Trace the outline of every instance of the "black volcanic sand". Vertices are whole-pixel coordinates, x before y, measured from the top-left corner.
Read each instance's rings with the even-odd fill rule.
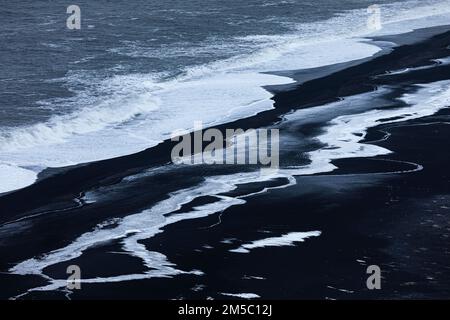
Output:
[[[406,160],[422,164],[425,168],[418,172],[402,174],[348,174],[337,171],[332,175],[298,177],[296,186],[249,198],[247,204],[230,208],[220,215],[220,224],[218,214],[206,218],[184,221],[164,228],[165,232],[143,242],[150,248],[166,254],[171,262],[186,271],[198,269],[204,272],[203,276],[182,275],[171,279],[156,279],[115,284],[83,285],[86,290],[76,291],[72,298],[170,299],[177,298],[197,299],[214,298],[228,298],[218,293],[254,293],[269,299],[327,299],[450,298],[450,170],[448,166],[450,150],[446,147],[450,133],[450,110],[446,109],[437,116],[428,117],[415,122],[422,125],[399,126],[388,130],[392,135],[389,140],[380,144],[396,153],[380,159]],[[278,236],[291,232],[300,232],[320,230],[323,234],[290,247],[270,247],[254,249],[248,253],[236,253],[228,251],[255,240]],[[381,290],[370,291],[366,288],[367,266],[374,264],[381,267],[383,280]],[[339,166],[345,167],[351,163],[354,171],[365,171],[370,163],[350,160],[340,161]],[[438,121],[448,122],[432,124]]]
[[[198,269],[204,272],[203,276],[182,275],[171,279],[155,279],[111,284],[83,285],[83,290],[72,293],[72,298],[167,299],[179,298],[204,299],[208,297],[227,298],[218,293],[255,293],[267,299],[331,299],[450,298],[450,171],[448,165],[450,150],[444,147],[450,134],[450,110],[446,109],[437,115],[392,128],[382,128],[392,134],[390,139],[380,144],[396,153],[380,159],[406,160],[424,165],[423,171],[404,174],[348,174],[337,171],[329,175],[297,177],[297,185],[286,189],[274,190],[262,195],[249,198],[247,204],[230,208],[220,215],[220,224],[218,214],[201,219],[183,221],[166,227],[165,232],[143,242],[150,248],[166,254],[171,262],[186,271]],[[322,235],[290,247],[267,247],[242,254],[228,251],[254,240],[282,235],[291,232],[300,232],[322,230]],[[366,288],[367,266],[374,264],[380,266],[383,278],[381,290],[370,291]],[[339,166],[344,167],[351,163],[355,171],[365,171],[370,163],[341,160]],[[47,294],[32,294],[36,298],[50,298]]]
[[[379,139],[386,132],[392,133],[388,140],[374,143],[395,152],[391,155],[369,159],[347,159],[334,162],[339,169],[329,174],[297,177],[297,185],[247,198],[247,203],[204,218],[184,221],[164,227],[164,232],[142,242],[150,249],[164,254],[177,268],[185,271],[200,270],[204,275],[183,274],[175,277],[102,284],[83,284],[83,290],[72,293],[71,298],[123,298],[127,299],[228,298],[220,293],[253,293],[268,299],[450,298],[450,231],[449,158],[449,110],[445,109],[433,116],[404,123],[382,125],[369,131],[367,142]],[[162,173],[143,181],[123,185],[119,183],[124,177],[167,163],[173,143],[168,141],[137,154],[75,167],[49,174],[32,186],[0,197],[0,224],[34,214],[36,218],[2,226],[0,230],[0,270],[5,271],[19,261],[68,245],[73,239],[106,219],[125,216],[146,209],[152,204],[167,197],[167,193],[194,185],[210,172],[193,172],[191,168],[180,169],[175,177],[169,173]],[[449,56],[450,32],[445,32],[423,42],[413,44],[414,32],[408,35],[408,44],[371,59],[349,64],[347,68],[333,66],[319,78],[308,75],[311,79],[300,86],[277,92],[275,98],[275,109],[218,128],[252,128],[270,125],[291,109],[312,107],[337,100],[341,97],[371,91],[379,85],[402,85],[393,95],[409,91],[408,84],[432,82],[450,78],[450,66],[446,65],[388,77],[376,77],[389,71],[430,64],[430,60]],[[89,249],[82,257],[47,268],[46,273],[62,278],[67,265],[77,263],[90,276],[142,272],[141,264],[135,258],[125,255],[110,259],[121,248],[116,241]],[[320,230],[322,234],[291,246],[255,249],[247,253],[229,252],[243,244],[292,232],[302,232]],[[45,280],[37,276],[23,276],[0,274],[0,299],[23,293],[28,288],[46,284]],[[373,264],[380,266],[383,278],[381,290],[369,291],[366,287],[366,267]],[[265,185],[243,185],[229,195],[259,191],[268,186],[282,185],[284,181],[273,181]],[[93,205],[75,201],[92,188],[105,197]],[[64,292],[34,292],[24,297],[37,299],[66,298]],[[184,208],[211,202],[211,198],[205,197],[188,204]],[[308,127],[309,134],[321,131],[322,123]],[[396,172],[416,169],[415,163],[422,165],[424,170],[405,173]],[[423,37],[424,31],[418,31],[418,38]],[[219,168],[226,173],[229,168]]]

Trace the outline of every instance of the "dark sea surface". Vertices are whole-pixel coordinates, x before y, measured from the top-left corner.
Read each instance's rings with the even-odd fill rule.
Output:
[[[52,115],[68,113],[113,93],[96,86],[102,81],[132,74],[143,74],[158,81],[178,76],[191,67],[198,66],[244,54],[252,54],[257,48],[276,45],[277,36],[294,33],[300,38],[315,37],[315,31],[326,31],[332,34],[332,30],[324,30],[318,21],[324,21],[352,9],[364,9],[373,3],[369,0],[349,1],[265,1],[261,0],[243,1],[155,1],[151,0],[115,1],[79,1],[75,3],[81,8],[82,20],[81,30],[75,31],[66,29],[66,8],[73,2],[65,1],[25,1],[18,3],[9,0],[2,4],[0,24],[1,58],[2,71],[0,77],[0,126],[4,128],[22,126],[48,120]],[[343,33],[353,27],[356,21],[338,26]],[[127,87],[123,95],[134,95],[133,88]],[[384,0],[376,2],[381,4],[394,2]]]

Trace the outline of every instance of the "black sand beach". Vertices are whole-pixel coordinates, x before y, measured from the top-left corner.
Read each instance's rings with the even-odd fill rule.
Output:
[[[425,299],[450,297],[450,216],[449,125],[450,110],[446,108],[431,116],[409,121],[383,124],[368,130],[365,143],[382,146],[394,153],[372,158],[351,158],[334,161],[338,169],[328,173],[295,177],[296,185],[266,192],[247,198],[245,204],[232,206],[222,212],[195,219],[186,219],[164,227],[163,232],[140,242],[147,248],[162,254],[178,269],[185,271],[199,270],[202,274],[183,274],[167,277],[104,283],[82,283],[82,290],[75,290],[69,295],[71,299],[217,299],[237,298],[226,294],[250,293],[264,299]],[[167,197],[168,193],[199,183],[206,174],[233,172],[234,168],[186,168],[175,173],[160,171],[143,181],[122,185],[123,178],[169,163],[173,142],[167,141],[155,147],[130,156],[78,166],[57,172],[44,172],[41,180],[32,186],[0,197],[0,270],[5,272],[19,262],[68,245],[76,238],[105,220],[124,217],[138,212]],[[271,88],[275,93],[275,109],[219,127],[221,131],[227,128],[259,128],[276,124],[288,111],[309,108],[336,101],[343,97],[374,91],[381,86],[390,86],[393,90],[383,97],[394,102],[399,95],[414,91],[414,85],[450,79],[450,65],[436,64],[431,61],[449,56],[450,32],[441,27],[413,32],[408,35],[408,43],[370,59],[316,70],[317,76],[308,75],[308,81],[288,88]],[[120,254],[119,242],[111,241],[86,250],[84,255],[49,267],[44,272],[54,278],[65,279],[67,265],[78,264],[87,278],[145,272],[138,258]],[[0,297],[6,299],[19,295],[34,287],[46,285],[47,280],[38,275],[15,275],[2,272]],[[306,232],[319,230],[321,234],[290,246],[257,248],[245,253],[229,251],[253,241],[294,232]],[[317,148],[314,139],[327,123],[310,121],[300,128],[297,134],[310,142],[303,151]],[[382,290],[368,290],[366,286],[368,265],[378,265],[382,271]],[[67,291],[33,291],[20,298],[29,299],[67,299]],[[268,186],[281,185],[286,181],[273,182],[238,187],[235,194],[259,191]],[[92,204],[81,199],[91,190],[105,197]],[[434,65],[432,68],[419,68],[415,71],[385,76],[390,71]],[[204,197],[184,206],[192,207],[211,202],[210,198]],[[308,163],[308,159],[297,159],[299,165]],[[300,82],[304,70],[295,78]]]

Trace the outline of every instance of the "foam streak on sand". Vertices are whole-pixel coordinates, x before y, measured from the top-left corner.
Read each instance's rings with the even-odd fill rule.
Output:
[[[368,129],[383,124],[389,124],[402,122],[420,118],[432,115],[444,108],[450,106],[450,81],[446,80],[427,84],[417,85],[418,91],[414,93],[405,95],[399,99],[409,105],[406,107],[391,109],[375,109],[363,113],[340,116],[331,121],[323,134],[317,138],[325,147],[309,153],[311,164],[305,166],[283,170],[285,173],[289,173],[293,175],[302,175],[333,171],[338,168],[331,162],[335,160],[348,158],[371,157],[390,154],[391,151],[379,146],[363,143]],[[341,104],[346,104],[345,100],[333,104],[337,107]],[[295,112],[291,117],[295,117]]]
[[[31,274],[40,275],[51,282],[45,286],[31,289],[28,291],[44,291],[61,289],[67,285],[67,281],[62,279],[53,279],[44,273],[45,268],[80,257],[86,250],[111,241],[121,241],[124,252],[132,256],[140,258],[143,264],[149,270],[141,274],[129,274],[106,277],[99,277],[81,280],[82,283],[116,282],[157,277],[169,277],[185,273],[201,275],[202,271],[192,270],[187,272],[177,269],[163,254],[149,250],[139,241],[151,238],[162,232],[163,227],[184,220],[201,218],[217,212],[221,212],[232,206],[246,203],[241,199],[219,195],[235,189],[238,184],[242,184],[248,181],[265,181],[280,177],[280,175],[270,176],[262,176],[257,172],[223,176],[211,177],[206,179],[204,183],[192,188],[181,190],[171,194],[169,198],[158,203],[150,209],[124,218],[116,222],[117,226],[112,228],[106,223],[100,224],[92,231],[84,234],[66,247],[53,251],[38,258],[29,259],[18,264],[8,271],[14,274],[26,275]],[[183,205],[189,203],[195,199],[206,195],[215,196],[218,201],[193,208],[191,211],[166,216],[170,213],[181,209]]]
[[[225,296],[235,297],[233,298],[250,299],[255,299],[260,298],[260,296],[256,294],[252,293],[220,293]]]
[[[230,250],[230,252],[241,253],[248,253],[252,250],[258,248],[272,247],[293,246],[297,242],[303,242],[307,239],[311,237],[317,237],[321,235],[321,231],[312,231],[308,232],[294,232],[283,235],[279,237],[273,237],[254,241],[251,243],[245,244],[238,248]]]

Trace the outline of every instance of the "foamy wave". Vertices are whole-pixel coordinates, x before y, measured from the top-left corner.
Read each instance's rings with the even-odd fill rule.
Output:
[[[53,117],[48,123],[41,123],[28,127],[19,128],[6,132],[0,132],[0,152],[9,152],[32,147],[59,143],[63,143],[66,139],[75,135],[81,135],[101,130],[114,125],[120,124],[133,118],[141,114],[157,110],[160,105],[157,98],[149,94],[132,95],[113,99],[108,99],[94,106],[86,107],[71,114]]]
[[[69,115],[55,117],[47,123],[16,129],[0,136],[0,160],[12,168],[29,166],[40,167],[59,167],[116,157],[141,151],[153,146],[166,139],[170,139],[171,133],[177,130],[192,130],[195,121],[202,120],[205,126],[224,123],[253,115],[273,107],[272,95],[261,86],[266,85],[273,85],[291,83],[289,78],[264,74],[240,73],[236,74],[219,75],[190,81],[171,81],[160,84],[155,84],[149,81],[145,84],[147,93],[134,96],[116,93],[113,98]],[[133,85],[142,86],[146,79],[139,78],[126,84],[126,88],[132,91]]]

